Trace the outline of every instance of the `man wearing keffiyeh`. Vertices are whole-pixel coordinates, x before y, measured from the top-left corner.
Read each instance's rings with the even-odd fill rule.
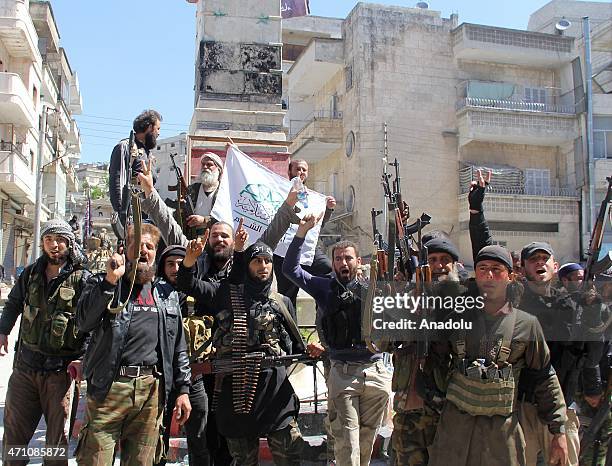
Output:
[[[46,441],[47,445],[65,449],[67,454],[68,438],[64,428],[69,411],[69,390],[71,383],[68,367],[74,367],[80,373],[80,359],[84,348],[85,335],[77,330],[75,316],[77,300],[89,274],[83,267],[85,257],[69,224],[62,220],[54,219],[43,225],[40,236],[42,255],[20,275],[9,296],[0,320],[0,357],[8,353],[8,337],[18,318],[22,317],[17,341],[14,370],[9,379],[4,414],[4,429],[2,463],[9,465],[26,464],[28,459],[19,448],[28,445],[43,413],[47,424]],[[53,464],[67,465],[67,455]]]

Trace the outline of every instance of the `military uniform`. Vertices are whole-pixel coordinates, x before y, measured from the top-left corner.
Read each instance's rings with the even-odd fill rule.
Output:
[[[28,445],[43,413],[47,424],[46,447],[68,447],[68,433],[65,427],[69,412],[69,390],[72,382],[66,368],[70,362],[79,358],[83,352],[85,335],[77,330],[75,315],[77,299],[89,273],[74,267],[68,262],[57,277],[47,282],[46,275],[47,259],[43,257],[25,269],[9,296],[0,320],[0,334],[8,335],[20,314],[22,318],[14,369],[9,379],[4,416],[3,463],[9,465],[27,464],[27,461],[14,460],[6,456],[9,447]],[[68,464],[66,459],[51,464]]]
[[[512,308],[508,302],[494,317],[482,311],[469,311],[461,317],[473,321],[473,330],[466,332],[453,332],[450,337],[455,365],[447,390],[447,401],[441,415],[431,452],[430,465],[469,465],[480,464],[505,466],[526,464],[523,432],[518,422],[517,403],[518,390],[516,384],[523,369],[530,369],[532,376],[537,378],[536,388],[539,416],[545,420],[551,432],[560,433],[566,420],[566,409],[557,377],[550,370],[550,355],[540,326],[536,318],[522,311]]]

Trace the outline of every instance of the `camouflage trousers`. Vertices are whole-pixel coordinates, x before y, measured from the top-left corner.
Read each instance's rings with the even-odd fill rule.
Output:
[[[120,444],[121,465],[151,465],[159,460],[163,451],[162,428],[163,408],[160,398],[160,380],[151,375],[135,378],[119,377],[113,384],[104,401],[99,402],[87,396],[86,423],[80,433],[78,446],[75,453],[78,464],[87,466],[112,465],[116,444]]]
[[[9,378],[4,411],[3,459],[2,463],[9,466],[25,465],[29,462],[25,460],[10,459],[6,457],[8,450],[12,447],[24,447],[28,445],[33,436],[42,415],[44,414],[47,426],[46,437],[46,447],[67,447],[68,443],[66,423],[69,409],[69,390],[71,382],[69,374],[65,372],[37,372],[16,368]],[[68,464],[67,458],[63,460],[51,461],[45,461],[45,464],[59,466]]]
[[[440,415],[434,410],[426,406],[423,409],[406,412],[397,412],[393,419],[394,427],[392,437],[392,443],[395,453],[395,466],[422,466],[427,465],[429,459],[428,448],[433,443]]]
[[[583,454],[580,464],[586,466],[605,466],[609,440],[612,433],[612,417],[609,413],[607,418],[597,435],[593,444],[586,446],[585,451],[580,453]],[[588,428],[592,420],[599,408],[593,408],[587,404],[583,397],[577,401],[580,413],[578,416],[580,421],[580,434],[581,438]]]
[[[274,464],[278,466],[292,466],[301,464],[301,455],[304,445],[304,441],[296,421],[294,418],[287,427],[278,431],[267,434],[268,445],[273,457]],[[233,458],[232,466],[257,466],[259,463],[259,437],[233,438],[228,437],[227,441],[230,453]]]

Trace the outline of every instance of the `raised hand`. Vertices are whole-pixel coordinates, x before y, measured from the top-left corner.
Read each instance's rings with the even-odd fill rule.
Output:
[[[471,182],[468,198],[470,212],[478,213],[483,211],[483,205],[485,194],[486,186],[490,184],[492,174],[492,170],[488,170],[486,180],[482,173],[482,170],[478,169],[476,173],[476,180]]]
[[[291,207],[295,207],[298,201],[298,190],[297,190],[292,186],[285,200],[286,203]]]
[[[150,159],[147,164],[141,161],[142,171],[137,174],[138,179],[141,187],[142,187],[145,194],[148,197],[153,190],[154,189],[154,185],[152,171],[152,165],[153,161]]]
[[[244,218],[240,217],[239,223],[237,229],[235,233],[234,242],[234,251],[244,251],[249,236],[247,231],[243,225]]]
[[[332,196],[327,196],[326,199],[326,208],[331,210],[335,209],[336,205],[336,201],[334,197]]]
[[[111,284],[116,285],[121,278],[125,273],[125,259],[124,254],[114,253],[108,260],[106,264],[106,273],[105,280]]]
[[[189,242],[186,248],[186,255],[183,261],[183,266],[188,268],[193,266],[197,261],[198,257],[202,254],[205,248],[209,235],[209,230],[207,229],[204,234],[196,239],[189,241]]]
[[[309,231],[323,218],[324,212],[321,212],[317,217],[313,214],[309,214],[305,215],[301,221],[297,231],[296,236],[304,238]]]

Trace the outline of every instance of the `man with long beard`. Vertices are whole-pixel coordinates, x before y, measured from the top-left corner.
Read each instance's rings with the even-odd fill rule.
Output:
[[[192,228],[196,228],[197,235],[203,234],[204,230],[215,222],[210,213],[215,202],[223,169],[223,164],[221,158],[216,154],[211,152],[207,152],[202,155],[200,178],[197,182],[191,184],[188,188],[188,194],[191,198],[195,209],[194,215],[187,217],[187,225]]]
[[[124,201],[129,198],[127,172],[127,167],[130,162],[129,139],[122,139],[114,148],[111,155],[109,170],[109,181],[110,199],[115,215],[112,225],[118,238],[124,240],[122,227],[125,223],[128,205]],[[162,118],[157,111],[150,109],[144,111],[133,120],[134,142],[139,153],[138,159],[131,168],[130,173],[141,172],[147,164],[151,162],[152,158],[150,151],[156,147],[159,135]]]
[[[70,226],[62,220],[52,220],[44,225],[41,231],[42,255],[35,263],[25,268],[9,295],[0,319],[0,357],[8,354],[8,337],[18,317],[22,317],[15,358],[14,370],[9,380],[4,411],[3,463],[7,465],[27,464],[27,455],[19,447],[25,449],[30,441],[43,414],[47,423],[46,446],[65,450],[57,465],[67,465],[67,452],[68,440],[65,426],[69,410],[69,390],[71,382],[67,369],[79,359],[83,351],[84,335],[77,331],[75,315],[77,299],[90,274],[81,267],[85,260]]]
[[[182,324],[179,295],[164,279],[155,280],[155,257],[160,234],[155,225],[143,224],[139,252],[132,227],[128,230],[127,261],[138,258],[135,285],[129,297],[129,285],[125,282],[126,262],[124,257],[116,253],[107,262],[106,273],[95,276],[87,284],[79,300],[77,314],[79,329],[92,332],[92,339],[84,359],[84,375],[87,380],[87,425],[82,429],[76,453],[78,463],[84,465],[111,464],[116,442],[121,445],[121,464],[149,465],[160,460],[163,407],[173,385],[178,394],[174,410],[178,425],[184,424],[189,417],[191,409],[188,395],[191,375]],[[112,314],[108,309],[120,280],[124,280],[122,301],[128,303],[118,314]]]

